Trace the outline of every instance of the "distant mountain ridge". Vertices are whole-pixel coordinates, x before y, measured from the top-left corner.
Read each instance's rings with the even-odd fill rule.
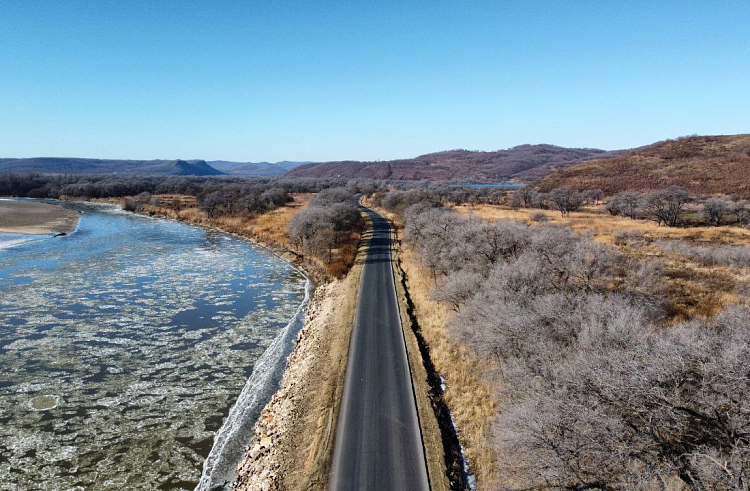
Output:
[[[102,159],[47,157],[37,157],[35,158],[0,158],[0,172],[33,172],[49,174],[103,174],[126,175],[177,176],[215,176],[228,174],[238,176],[270,177],[283,175],[289,170],[309,162],[280,161],[275,163],[263,162],[247,162],[188,160],[148,160]]]
[[[218,170],[227,174],[242,176],[279,176],[298,166],[311,163],[309,162],[302,162],[284,161],[272,163],[264,161],[262,162],[244,162],[224,161],[218,160],[216,161],[208,161],[208,164]]]
[[[286,175],[292,177],[337,177],[403,180],[423,180],[446,181],[453,180],[534,182],[549,173],[560,168],[590,159],[617,155],[621,152],[608,152],[604,150],[584,148],[567,148],[546,144],[522,145],[505,150],[489,151],[452,150],[422,155],[415,158],[373,162],[349,161],[314,163],[299,166],[289,171]]]
[[[642,191],[661,189],[674,185],[682,186],[697,195],[713,195],[717,194],[736,195],[750,200],[750,134],[735,135],[695,136],[663,141],[629,151],[613,158],[592,160],[574,165],[550,174],[538,183],[540,190],[547,191],[556,187],[566,186],[576,189],[602,189],[607,195],[627,190]]]
[[[175,176],[209,176],[220,175],[224,173],[209,165],[205,160],[132,160],[39,157],[31,158],[14,159],[10,158],[0,159],[0,172],[33,172],[51,174],[99,174],[132,175]]]

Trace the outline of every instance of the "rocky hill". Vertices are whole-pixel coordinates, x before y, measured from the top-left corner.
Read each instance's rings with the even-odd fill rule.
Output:
[[[133,175],[177,176],[195,175],[200,176],[220,175],[224,173],[207,164],[204,160],[193,160],[189,161],[181,160],[124,160],[38,157],[40,158],[8,159],[0,159],[0,172],[15,172],[24,173],[33,172],[47,174],[100,174]]]
[[[698,195],[732,194],[745,198],[750,198],[750,134],[719,136],[695,136],[660,142],[624,153],[613,158],[592,160],[571,166],[548,175],[537,185],[541,191],[548,191],[556,187],[567,186],[576,189],[602,189],[607,195],[627,190],[645,191],[679,185]]]
[[[504,150],[485,152],[462,150],[453,150],[423,155],[412,159],[368,162],[350,161],[315,163],[299,166],[288,172],[286,176],[313,177],[334,177],[367,178],[402,180],[423,180],[446,181],[451,180],[474,181],[490,181],[513,180],[524,182],[532,182],[555,170],[586,160],[614,154],[603,150],[593,149],[565,148],[552,145],[523,145]]]

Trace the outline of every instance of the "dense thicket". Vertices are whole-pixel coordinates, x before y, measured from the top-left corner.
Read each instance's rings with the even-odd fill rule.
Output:
[[[356,201],[354,192],[359,191],[352,186],[348,188],[341,187],[325,189],[321,191],[312,198],[308,207],[297,213],[289,222],[288,229],[291,243],[301,249],[304,253],[316,256],[323,259],[330,266],[334,256],[333,251],[352,244],[351,238],[353,234],[360,234],[364,223]],[[353,257],[353,249],[348,255]],[[342,261],[342,253],[337,255]],[[349,260],[343,259],[344,263]]]
[[[514,222],[482,223],[436,205],[434,199],[405,205],[405,199],[385,196],[383,202],[396,211],[404,210],[404,240],[417,249],[425,267],[433,274],[435,298],[452,306],[456,312],[448,326],[453,336],[482,356],[495,360],[499,406],[494,434],[507,489],[666,489],[675,478],[693,489],[747,489],[750,484],[750,370],[750,309],[732,308],[710,321],[697,321],[667,327],[656,280],[657,263],[632,262],[606,247],[564,228],[545,224],[529,226]]]

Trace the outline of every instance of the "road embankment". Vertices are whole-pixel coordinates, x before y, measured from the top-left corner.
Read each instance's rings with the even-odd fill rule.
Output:
[[[332,451],[347,361],[349,342],[355,314],[362,270],[369,234],[365,234],[355,266],[343,279],[335,280],[318,287],[308,307],[304,328],[300,332],[295,348],[289,357],[280,388],[263,411],[256,425],[255,434],[237,471],[237,478],[233,488],[237,491],[275,490],[323,490],[327,488],[331,465]]]

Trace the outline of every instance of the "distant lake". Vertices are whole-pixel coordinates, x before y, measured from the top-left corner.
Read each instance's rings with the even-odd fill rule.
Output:
[[[0,484],[1,489],[193,489],[198,482],[215,437],[249,379],[254,384],[236,409],[247,409],[238,441],[225,443],[215,453],[218,472],[231,471],[260,408],[272,391],[292,339],[301,324],[300,306],[306,297],[306,278],[300,273],[263,249],[235,237],[167,220],[146,218],[120,211],[110,205],[64,204],[84,212],[76,232],[66,237],[0,235]],[[270,344],[261,368],[253,367]],[[278,345],[279,334],[285,334],[283,346]]]

